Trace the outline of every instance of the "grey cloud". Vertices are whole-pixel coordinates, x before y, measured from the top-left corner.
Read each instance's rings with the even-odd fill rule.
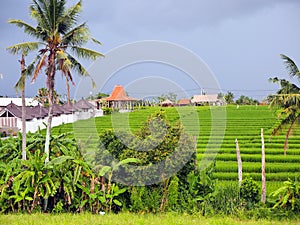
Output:
[[[238,19],[242,17],[250,16],[261,10],[274,7],[278,4],[296,4],[300,5],[300,1],[292,0],[208,0],[188,0],[184,1],[180,0],[170,0],[152,1],[134,0],[130,1],[117,0],[111,1],[92,6],[88,6],[89,15],[94,15],[95,21],[100,21],[97,23],[106,23],[114,28],[116,31],[126,29],[129,31],[136,28],[141,29],[157,31],[162,29],[166,29],[187,31],[192,29],[214,25],[217,25],[229,19]]]

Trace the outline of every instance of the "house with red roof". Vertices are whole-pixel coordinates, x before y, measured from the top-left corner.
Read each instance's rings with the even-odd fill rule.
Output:
[[[120,111],[129,111],[133,109],[134,104],[137,100],[137,99],[129,97],[126,93],[122,85],[116,85],[113,90],[109,97],[104,98],[97,100],[103,104],[104,102],[107,106],[108,107],[113,109],[117,109]]]
[[[191,104],[191,100],[189,99],[180,99],[177,104],[179,106],[190,106]]]

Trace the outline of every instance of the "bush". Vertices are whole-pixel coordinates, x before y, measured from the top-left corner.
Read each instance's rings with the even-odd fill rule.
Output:
[[[259,201],[259,187],[258,183],[254,181],[251,177],[245,177],[247,178],[243,179],[240,189],[240,198],[245,201],[245,202],[248,207],[252,207],[251,206]]]
[[[108,107],[103,107],[102,110],[103,110],[103,114],[106,115],[110,115],[112,113],[112,109]]]

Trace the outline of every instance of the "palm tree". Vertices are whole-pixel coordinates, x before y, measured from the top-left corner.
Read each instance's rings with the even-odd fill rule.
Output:
[[[27,53],[23,51],[22,54],[20,62],[21,66],[21,76],[15,85],[16,92],[17,91],[21,91],[22,105],[22,160],[26,160],[27,156],[26,158],[26,113],[25,94],[25,89],[26,77],[31,75],[34,67],[34,62],[30,64],[26,69],[25,66],[25,56]]]
[[[296,124],[300,119],[300,89],[297,85],[290,82],[284,79],[279,79],[277,77],[268,79],[272,82],[281,84],[281,89],[274,95],[270,95],[268,98],[271,107],[279,107],[282,109],[278,116],[282,119],[278,125],[272,130],[272,135],[276,135],[285,128],[287,129],[286,137],[284,147],[284,154],[285,156],[288,146],[288,140],[291,133]],[[300,82],[300,73],[298,68],[294,61],[285,55],[281,54],[281,58],[283,59],[289,74],[292,77],[297,77]]]
[[[32,82],[36,80],[40,72],[45,68],[46,78],[46,86],[49,92],[48,96],[49,106],[49,110],[46,133],[45,150],[46,156],[45,163],[49,162],[49,148],[53,109],[56,71],[61,71],[62,75],[69,81],[73,81],[73,79],[71,71],[74,71],[83,76],[90,76],[86,69],[83,66],[71,53],[73,53],[79,58],[90,59],[94,60],[103,55],[96,51],[81,47],[91,40],[97,44],[101,44],[100,42],[91,37],[88,29],[86,23],[77,24],[77,20],[82,8],[82,1],[80,1],[73,6],[67,9],[66,6],[66,0],[32,0],[32,4],[29,8],[32,19],[37,23],[36,28],[23,21],[13,19],[8,22],[24,29],[24,32],[35,38],[38,41],[33,43],[39,47],[39,48],[35,70],[33,75]],[[26,47],[29,43],[21,43],[16,46],[20,48]],[[13,45],[10,49],[14,49]]]

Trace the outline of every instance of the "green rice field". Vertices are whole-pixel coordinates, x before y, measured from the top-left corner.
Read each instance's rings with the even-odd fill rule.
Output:
[[[296,128],[289,139],[289,148],[285,157],[283,154],[283,149],[285,138],[285,134],[284,130],[279,136],[270,136],[272,129],[279,121],[274,111],[265,106],[239,106],[216,107],[200,106],[202,107],[158,108],[155,107],[137,110],[130,113],[118,113],[93,119],[82,121],[53,128],[53,132],[59,132],[74,131],[77,140],[88,150],[92,150],[98,147],[98,133],[106,129],[116,129],[120,128],[127,129],[133,132],[141,127],[142,125],[153,112],[160,110],[164,110],[169,121],[173,124],[181,120],[189,133],[197,138],[197,157],[200,165],[203,159],[203,161],[216,159],[216,171],[214,175],[219,181],[224,184],[232,182],[237,182],[237,171],[236,148],[235,140],[238,139],[243,165],[243,175],[248,174],[259,182],[261,179],[261,128],[264,128],[264,135],[266,158],[267,191],[272,191],[278,188],[281,184],[281,182],[300,175],[300,129]]]

